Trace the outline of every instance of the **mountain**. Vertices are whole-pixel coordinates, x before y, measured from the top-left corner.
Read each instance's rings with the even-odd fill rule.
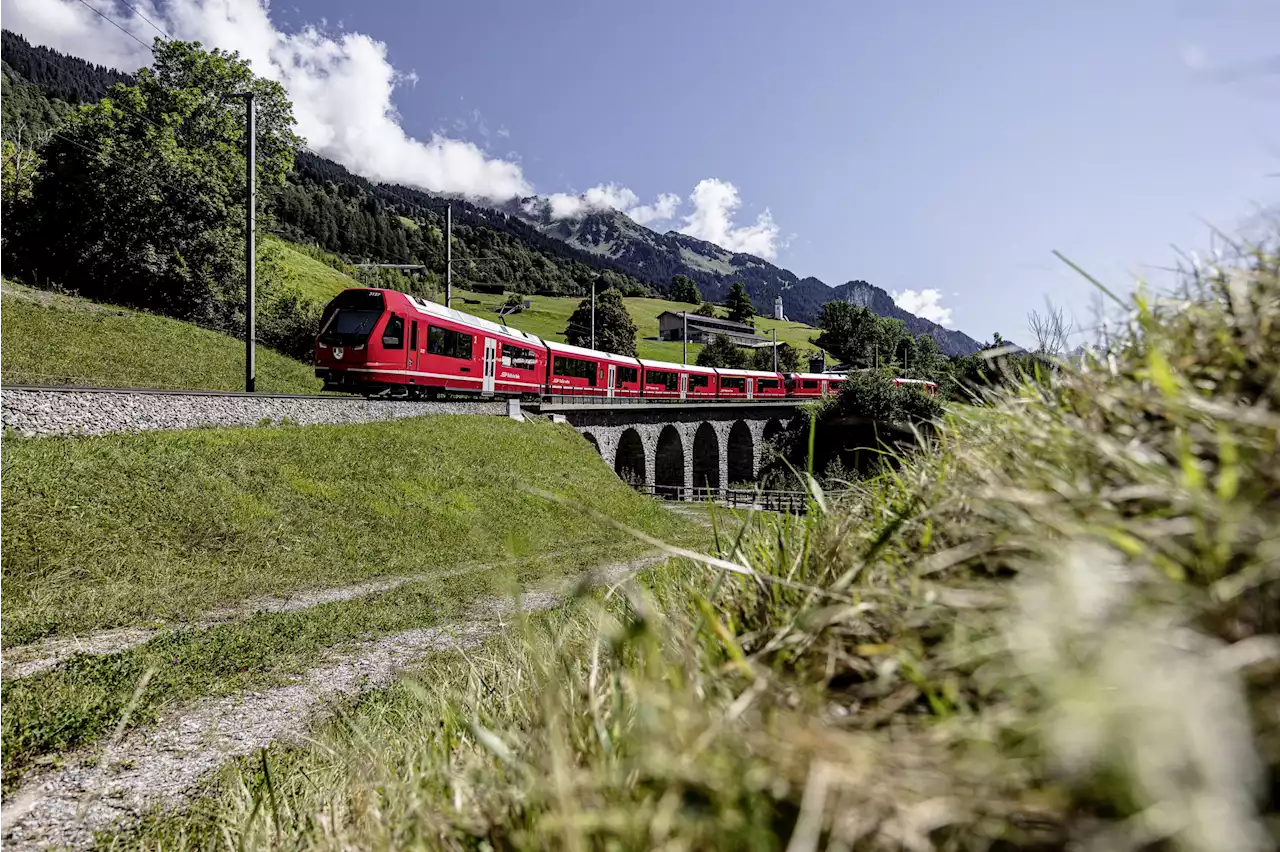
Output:
[[[770,313],[776,297],[781,295],[788,318],[814,323],[826,301],[843,298],[866,306],[878,314],[904,320],[911,334],[929,333],[947,355],[963,356],[981,348],[972,338],[901,310],[884,290],[856,280],[832,289],[816,278],[801,278],[756,256],[733,252],[675,231],[656,233],[617,211],[595,211],[575,219],[553,218],[546,198],[532,197],[493,206],[452,198],[454,280],[458,285],[502,281],[510,290],[578,295],[588,292],[592,281],[602,277],[610,285],[634,294],[665,290],[674,275],[683,273],[697,282],[705,298],[722,301],[732,283],[741,280],[759,311]],[[299,152],[287,184],[269,200],[274,228],[283,235],[341,255],[349,261],[419,264],[434,272],[444,269],[443,197],[403,186],[374,183],[325,158],[309,152]],[[20,118],[32,129],[54,128],[72,104],[91,102],[103,96],[117,82],[131,83],[131,76],[38,46],[7,30],[3,32],[5,124]]]
[[[962,332],[951,330],[899,308],[887,292],[864,281],[852,281],[834,288],[813,277],[799,278],[795,274],[752,255],[732,252],[715,245],[672,230],[661,234],[636,223],[621,212],[610,210],[593,211],[576,218],[554,218],[548,201],[535,196],[510,202],[500,209],[571,245],[575,248],[609,261],[620,271],[646,283],[662,287],[676,274],[683,274],[696,281],[705,299],[723,300],[734,281],[742,281],[758,310],[770,313],[776,297],[782,296],[788,318],[815,324],[823,304],[838,298],[866,307],[880,315],[903,320],[911,334],[930,334],[946,354],[958,357],[980,350],[980,343]]]

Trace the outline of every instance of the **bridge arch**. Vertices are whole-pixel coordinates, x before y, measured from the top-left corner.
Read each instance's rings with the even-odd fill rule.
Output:
[[[598,454],[602,454],[600,445],[595,435],[590,432],[583,432],[582,435],[588,441]]]
[[[729,485],[754,481],[755,476],[755,442],[750,428],[745,421],[738,420],[731,427],[727,441],[728,481]]]
[[[692,455],[692,487],[697,491],[710,490],[714,492],[720,490],[720,441],[712,424],[704,421],[698,427],[694,435]]]
[[[626,428],[619,438],[614,467],[620,478],[632,485],[646,485],[650,482],[647,469],[645,449],[639,432],[633,428]]]
[[[679,430],[673,425],[667,424],[660,432],[657,443],[655,460],[654,483],[657,495],[670,499],[682,499],[682,490],[688,486],[685,480],[685,450]]]
[[[763,427],[762,443],[767,444],[776,436],[785,431],[785,427],[782,421],[777,418],[770,418]]]

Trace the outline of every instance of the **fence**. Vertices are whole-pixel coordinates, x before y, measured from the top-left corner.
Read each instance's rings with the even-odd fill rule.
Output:
[[[679,501],[717,502],[736,508],[749,508],[793,514],[804,514],[807,508],[809,494],[803,491],[691,487],[659,485],[635,485],[637,490],[660,499]]]

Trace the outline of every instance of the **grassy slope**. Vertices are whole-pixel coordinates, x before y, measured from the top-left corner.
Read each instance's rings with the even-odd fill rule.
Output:
[[[3,641],[9,647],[48,635],[84,632],[109,627],[189,619],[220,604],[250,596],[380,576],[431,572],[487,560],[611,545],[619,536],[585,516],[521,491],[527,485],[562,494],[661,535],[690,525],[623,485],[575,431],[540,422],[520,423],[497,417],[444,416],[382,424],[206,430],[83,439],[6,440]]]
[[[326,302],[346,287],[359,286],[350,278],[307,255],[286,241],[270,238],[263,241],[263,256],[275,259],[288,271],[290,280],[302,295],[319,302]],[[624,302],[637,326],[637,341],[640,357],[680,362],[682,354],[681,343],[658,341],[658,315],[665,311],[695,310],[695,306],[676,303],[660,299],[628,298]],[[509,325],[545,338],[563,342],[568,320],[580,301],[580,297],[553,297],[531,296],[532,308],[506,318]],[[801,351],[818,348],[809,341],[817,336],[818,330],[802,323],[777,321],[764,317],[756,317],[756,329],[767,338],[776,327],[779,342],[786,342]],[[456,289],[453,307],[497,322],[496,309],[507,297],[479,293]],[[691,363],[702,346],[690,345],[688,355]]]
[[[542,422],[519,424],[504,418],[440,417],[395,423],[336,427],[233,429],[112,438],[11,440],[5,445],[4,640],[8,647],[51,633],[87,632],[97,628],[191,619],[214,607],[243,598],[378,576],[421,575],[422,579],[383,593],[291,613],[264,613],[209,629],[179,630],[128,651],[105,656],[79,656],[41,674],[3,683],[3,748],[6,787],[33,759],[95,741],[114,727],[144,672],[155,670],[133,720],[143,724],[163,704],[272,683],[309,666],[330,646],[455,618],[466,601],[627,557],[647,549],[584,515],[521,490],[524,485],[552,491],[665,538],[687,542],[705,538],[704,530],[626,487],[574,431]]]
[[[659,299],[627,298],[624,302],[637,326],[637,344],[640,357],[680,362],[683,346],[678,342],[658,341],[658,315],[665,311],[694,310],[694,306],[681,304]],[[506,318],[509,325],[545,338],[563,342],[568,320],[580,301],[579,297],[556,297],[530,296],[531,308]],[[818,330],[801,323],[776,321],[758,316],[755,321],[756,330],[767,338],[777,328],[779,342],[786,342],[800,350],[818,348],[809,341],[817,336]],[[453,303],[457,309],[495,320],[495,310],[507,297],[457,290]],[[692,364],[701,345],[689,345],[688,357]],[[466,304],[467,299],[474,300],[480,304]]]
[[[243,761],[205,806],[150,826],[133,839],[141,848],[399,848],[423,843],[442,848],[663,848],[1052,849],[1098,847],[1264,852],[1280,844],[1280,652],[1280,581],[1275,562],[1280,515],[1280,392],[1273,353],[1280,350],[1280,259],[1255,258],[1265,269],[1189,291],[1195,300],[1153,315],[1148,303],[1133,304],[1134,325],[1105,360],[1055,374],[1052,386],[1030,384],[994,392],[989,405],[956,407],[941,425],[937,441],[843,501],[718,548],[756,578],[677,564],[649,575],[650,592],[549,614],[525,634],[500,638],[482,652],[441,656],[412,684],[369,697],[305,748],[275,748],[268,789],[260,758]]]
[[[104,384],[108,385],[243,390],[244,344],[235,338],[171,319],[38,290],[5,281],[0,311],[3,316],[3,382],[18,384]],[[310,366],[260,347],[257,354],[258,389],[267,392],[318,392],[320,384]]]
[[[260,263],[278,263],[286,272],[287,281],[301,296],[322,306],[344,289],[361,286],[359,282],[328,265],[307,255],[291,243],[272,237],[264,237],[259,248]]]

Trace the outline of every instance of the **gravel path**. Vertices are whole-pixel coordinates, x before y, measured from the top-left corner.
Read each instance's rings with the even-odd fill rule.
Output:
[[[193,707],[175,708],[149,727],[136,729],[102,750],[67,755],[63,767],[35,771],[3,807],[3,840],[6,851],[90,846],[95,831],[126,828],[152,808],[171,810],[185,805],[197,791],[201,779],[230,759],[248,754],[274,741],[296,741],[331,701],[390,684],[400,670],[432,652],[470,647],[504,628],[516,608],[510,599],[491,599],[475,604],[460,623],[435,628],[409,630],[332,652],[322,664],[285,687],[201,701]],[[665,558],[660,555],[596,568],[591,577],[598,584],[614,583]],[[520,605],[525,612],[546,610],[563,601],[578,582],[555,589],[536,590],[523,596]]]
[[[206,427],[247,426],[288,421],[298,425],[361,423],[393,420],[417,416],[451,414],[506,415],[506,401],[465,402],[438,402],[337,397],[332,399],[292,399],[263,396],[231,396],[78,391],[4,390],[0,395],[3,412],[3,425],[29,437],[74,434],[98,434]]]

